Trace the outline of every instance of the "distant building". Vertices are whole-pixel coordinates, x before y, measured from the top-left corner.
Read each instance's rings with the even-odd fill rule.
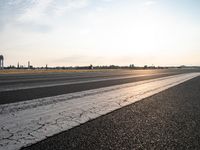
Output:
[[[134,64],[130,64],[129,68],[134,68],[135,67]]]
[[[4,67],[4,59],[3,55],[0,55],[0,69],[3,69]]]
[[[30,61],[28,61],[28,69],[30,69]]]

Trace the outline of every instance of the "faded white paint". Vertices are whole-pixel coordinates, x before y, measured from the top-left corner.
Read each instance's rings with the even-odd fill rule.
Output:
[[[34,83],[25,84],[9,85],[5,85],[1,87],[0,88],[0,92],[5,91],[11,91],[16,90],[29,89],[33,88],[48,87],[54,86],[67,85],[75,84],[88,83],[102,81],[106,81],[120,79],[124,79],[138,77],[153,76],[158,75],[167,74],[169,73],[159,73],[155,74],[141,75],[131,75],[119,77],[105,77],[100,79],[90,78],[81,79],[81,81],[69,80],[64,81],[64,78],[63,81],[50,82]],[[7,83],[15,81],[19,81],[17,80],[14,80],[10,81],[0,81],[0,85],[2,83]]]
[[[150,80],[131,83],[109,87],[62,95],[32,100],[30,101],[1,105],[0,108],[0,150],[12,150],[21,148],[22,146],[26,146],[39,141],[55,134],[69,129],[95,118],[108,113],[112,111],[133,103],[147,97],[179,84],[200,75],[200,73],[192,73],[188,74],[184,74]]]

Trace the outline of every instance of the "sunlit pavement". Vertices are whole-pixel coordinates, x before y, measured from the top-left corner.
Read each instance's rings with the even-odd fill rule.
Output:
[[[21,147],[29,144],[34,143],[53,135],[62,131],[64,131],[93,119],[100,116],[108,113],[114,110],[118,109],[152,95],[157,93],[193,78],[199,76],[199,73],[190,73],[184,74],[171,76],[155,79],[126,84],[93,90],[63,95],[32,100],[33,101],[28,101],[2,105],[0,106],[1,112],[0,117],[1,137],[0,144],[3,149],[17,149]]]
[[[81,149],[89,150],[98,149],[114,149],[112,150],[121,149],[200,149],[200,76],[191,80],[147,98],[143,100],[127,106],[103,116],[71,129],[49,138],[31,146],[23,149],[25,150],[50,150]]]

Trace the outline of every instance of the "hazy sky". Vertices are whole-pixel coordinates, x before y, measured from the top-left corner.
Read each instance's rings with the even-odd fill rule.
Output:
[[[47,64],[50,66],[56,66],[87,65],[91,64],[96,65],[108,65],[112,64],[119,65],[128,65],[132,63],[136,65],[183,65],[200,65],[200,0],[0,0],[0,54],[4,55],[6,65],[16,65],[18,61],[22,64],[26,64],[29,59],[34,66],[43,66]]]

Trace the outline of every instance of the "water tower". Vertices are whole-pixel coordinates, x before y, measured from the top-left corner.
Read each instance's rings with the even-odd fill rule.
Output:
[[[4,59],[3,55],[0,55],[0,69],[3,69],[4,67]]]

